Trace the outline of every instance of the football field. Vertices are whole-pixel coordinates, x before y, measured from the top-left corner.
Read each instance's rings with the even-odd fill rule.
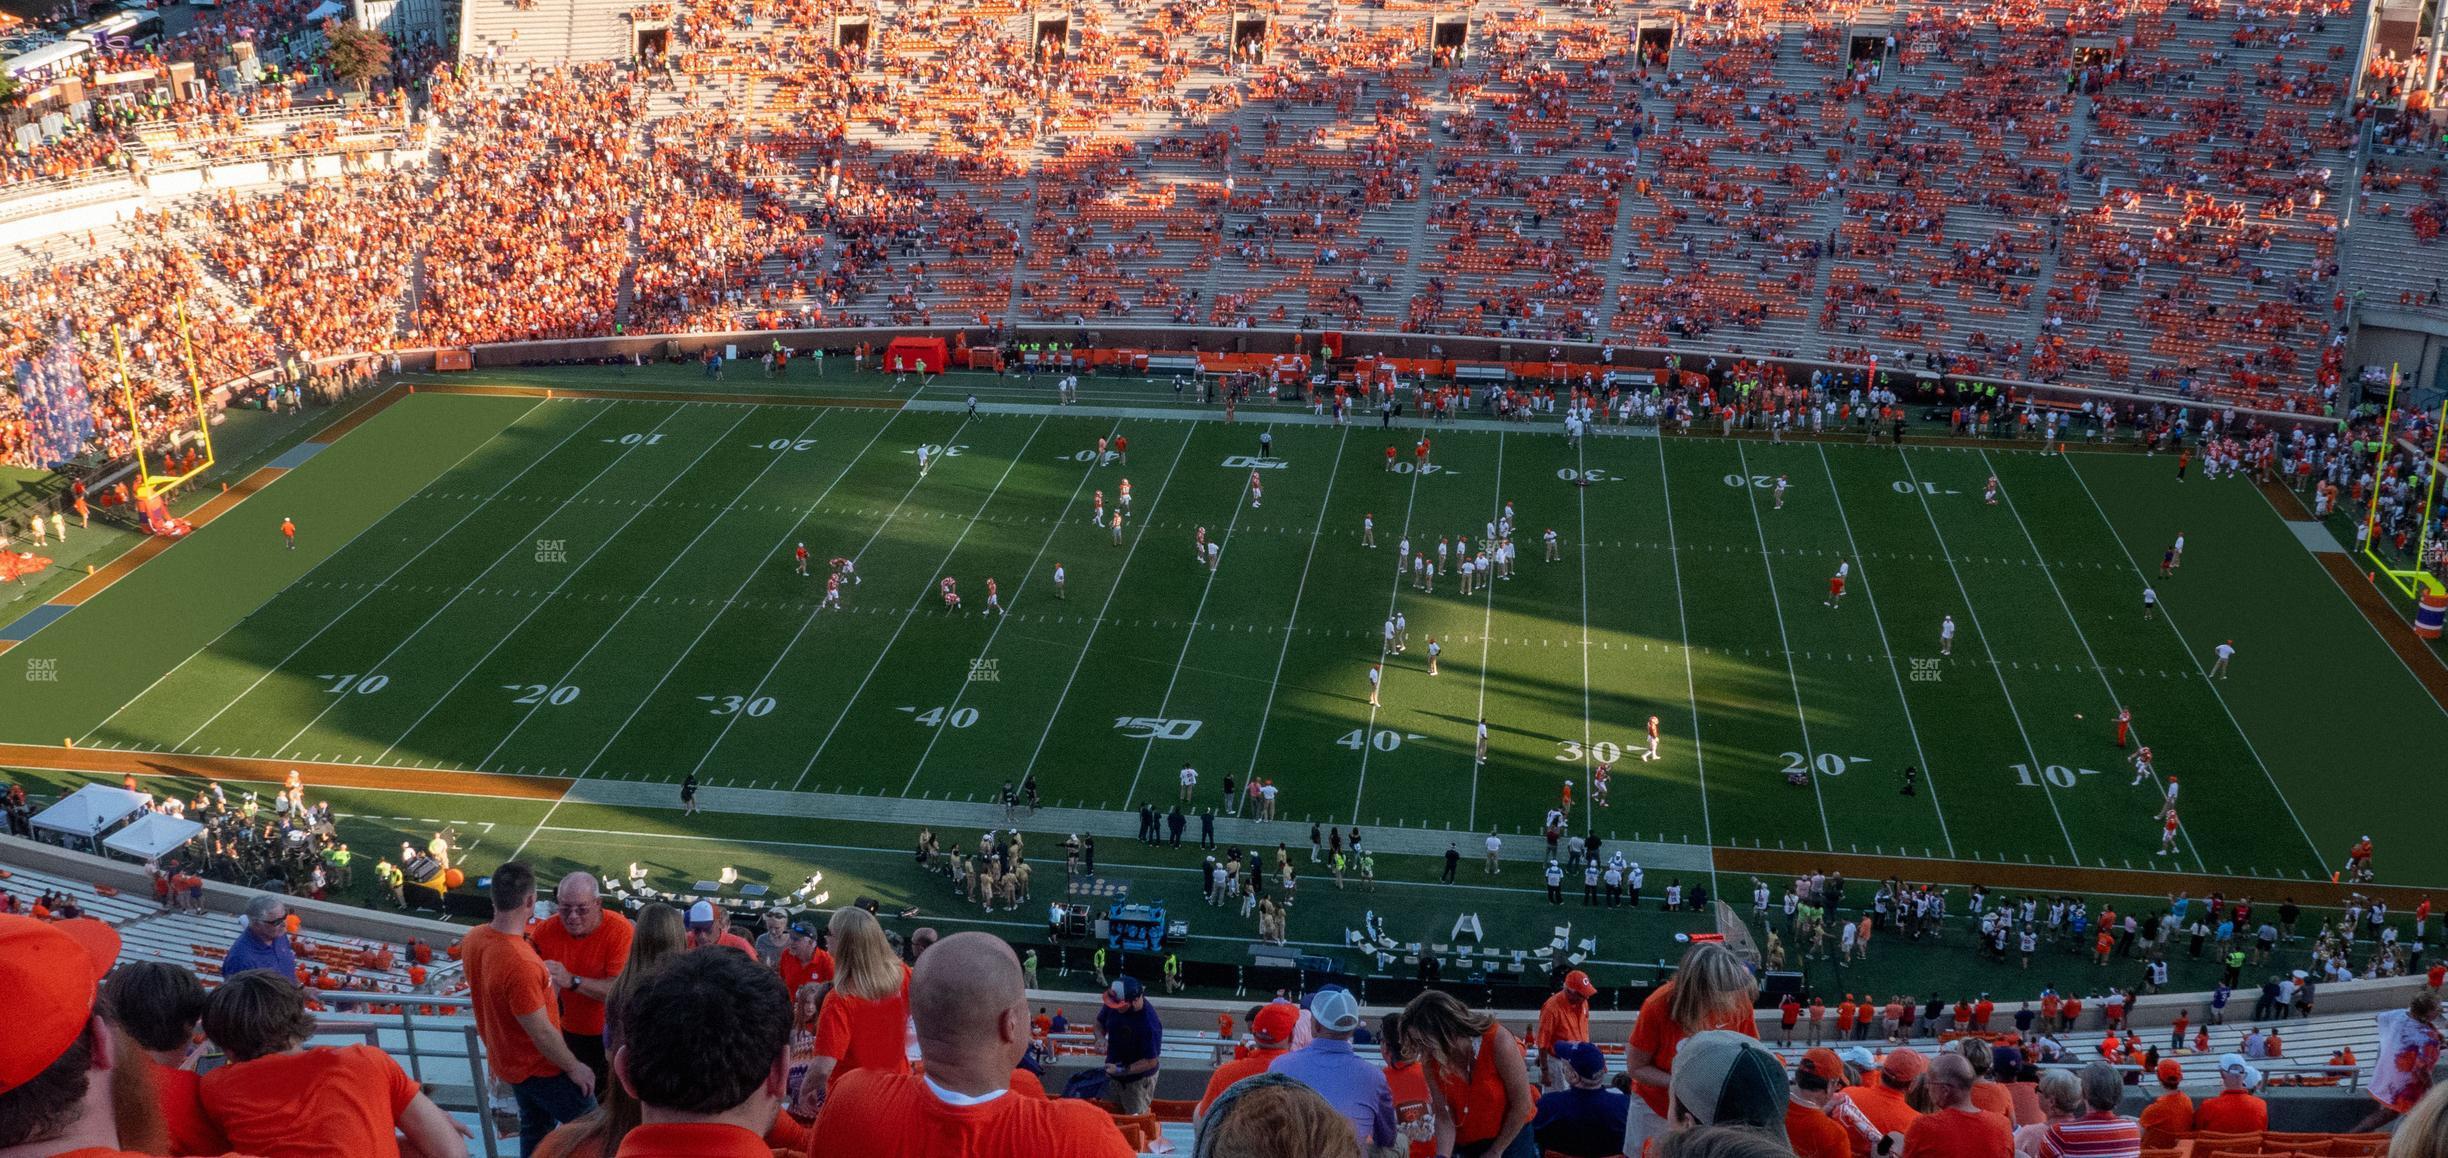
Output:
[[[1175,803],[1186,764],[1208,804],[1225,778],[1273,780],[1286,842],[1301,843],[1311,819],[1379,829],[1532,832],[1570,786],[1575,829],[1665,845],[2324,880],[2359,835],[2379,841],[2384,881],[2448,882],[2448,860],[2403,800],[2448,749],[2448,717],[2318,566],[2310,543],[2246,480],[2178,479],[2174,459],[2122,452],[1738,439],[1611,430],[1575,446],[1552,424],[1434,428],[1427,467],[1413,465],[1418,423],[1331,425],[1298,408],[1243,409],[1237,422],[1166,399],[1054,408],[1047,392],[992,392],[985,407],[864,397],[837,405],[423,392],[283,461],[285,472],[228,514],[14,645],[33,677],[0,700],[0,739],[137,753],[445,770],[931,800],[983,800],[1033,774],[1048,805],[1124,810]],[[1397,544],[1481,537],[1509,503],[1520,549],[1515,574],[1464,595],[1450,568],[1427,593],[1397,563]],[[2120,704],[2157,764],[2143,784],[2113,735]],[[2173,852],[2154,814],[2171,775],[2183,783]],[[838,610],[820,606],[832,557],[857,561]],[[1594,762],[1614,769],[1607,807],[1590,799]],[[1409,646],[1381,657],[1385,622],[1398,613]],[[1128,437],[1128,462],[1098,463],[1099,439]],[[2230,678],[2210,678],[2215,646],[2237,647]],[[2162,579],[2161,552],[2183,534],[2182,566]],[[1222,548],[1212,569],[1193,555],[1200,531]],[[1368,671],[1383,658],[1380,706],[1370,706]],[[1656,716],[1660,758],[1640,759]],[[991,579],[1007,614],[985,612]]]

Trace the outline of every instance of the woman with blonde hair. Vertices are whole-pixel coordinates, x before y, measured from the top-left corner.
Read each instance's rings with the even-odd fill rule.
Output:
[[[1436,1153],[1461,1158],[1538,1158],[1541,1152],[1529,1124],[1534,1112],[1534,1096],[1519,1040],[1489,1016],[1475,1013],[1447,993],[1430,989],[1412,1000],[1401,1013],[1401,1052],[1419,1060],[1426,1077],[1435,1127]]]
[[[1625,1052],[1626,1069],[1637,1093],[1662,1119],[1666,1114],[1673,1059],[1683,1039],[1706,1030],[1726,1030],[1758,1038],[1754,1011],[1756,980],[1738,956],[1722,943],[1703,942],[1687,951],[1672,978],[1645,999],[1635,1020]]]
[[[2388,1148],[2389,1158],[2448,1158],[2448,1086],[2435,1086],[2397,1120]]]
[[[836,969],[834,981],[818,1015],[812,1059],[791,1112],[812,1119],[821,1108],[830,1084],[845,1074],[861,1069],[875,1069],[894,1074],[908,1073],[907,1042],[909,1038],[908,989],[909,970],[896,953],[873,915],[863,908],[848,906],[834,912],[828,927]]]
[[[633,933],[628,954],[606,1000],[605,1048],[608,1056],[618,1053],[624,1036],[618,1017],[630,991],[666,961],[686,950],[687,934],[685,919],[679,910],[656,902],[642,908],[633,920]],[[618,1081],[606,1081],[597,1088],[598,1104],[587,1113],[555,1129],[539,1145],[532,1158],[606,1158],[617,1153],[627,1134],[641,1123],[642,1109]]]

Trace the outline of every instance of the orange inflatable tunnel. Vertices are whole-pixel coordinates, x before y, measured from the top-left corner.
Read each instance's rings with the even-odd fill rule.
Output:
[[[883,365],[887,369],[896,365],[909,370],[921,370],[929,374],[942,374],[949,362],[948,344],[941,338],[899,337],[891,341],[884,352]]]

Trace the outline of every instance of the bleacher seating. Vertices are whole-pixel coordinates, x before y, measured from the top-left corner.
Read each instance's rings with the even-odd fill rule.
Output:
[[[465,9],[469,68],[432,86],[441,173],[403,182],[352,181],[330,198],[286,190],[264,211],[217,203],[141,231],[137,246],[213,251],[201,292],[225,300],[237,350],[474,341],[680,329],[832,324],[1136,323],[1384,329],[1659,345],[2141,388],[2304,409],[2336,376],[2350,306],[2441,313],[2433,241],[2448,217],[2438,158],[2418,137],[2361,149],[2355,119],[2363,5],[2357,0],[1994,0],[1968,7],[1741,1],[1468,5],[1460,52],[1431,50],[1419,4],[1288,0],[1263,7],[1264,38],[1235,44],[1243,14],[1187,3],[1088,2],[1056,21],[1020,5],[757,0],[679,8],[592,0],[484,0]],[[346,151],[348,132],[425,125],[379,100],[346,115],[260,112],[142,125],[125,143],[140,155]],[[240,213],[365,223],[386,255],[364,275],[266,297],[256,285],[296,263],[213,240]],[[670,20],[669,70],[603,72],[634,49],[632,29]],[[451,228],[416,210],[423,193],[511,231]]]

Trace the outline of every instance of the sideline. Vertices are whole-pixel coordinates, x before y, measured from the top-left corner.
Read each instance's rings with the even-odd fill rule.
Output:
[[[1910,882],[1987,886],[2033,892],[2142,897],[2215,889],[2228,895],[2265,901],[2290,896],[2307,908],[2341,908],[2351,892],[2409,910],[2428,894],[2448,890],[2448,885],[2394,884],[2333,884],[2325,879],[2113,869],[1696,845],[1677,847],[1687,856],[1705,852],[1719,874],[1749,874],[1776,881],[1814,872],[1840,871],[1855,882],[1875,882],[1892,876]],[[667,810],[678,811],[677,785],[587,780],[588,793],[572,797],[573,778],[160,753],[0,743],[0,766],[43,770],[278,784],[293,767],[310,782],[328,787],[547,802],[656,808],[656,800],[620,797],[653,794]],[[828,801],[859,798],[830,794],[706,788],[699,793],[704,804],[717,805],[725,794],[740,794],[740,812],[780,815],[775,798],[801,798],[806,814]],[[1119,827],[1135,823],[1135,816],[1125,812],[1048,808],[1035,815],[1035,822],[1060,829],[1062,822],[1093,817]],[[890,823],[927,824],[921,805],[941,809],[953,801],[911,801],[881,795],[867,800],[908,818]],[[1433,839],[1447,839],[1444,830],[1381,829],[1371,843],[1391,855],[1426,855],[1390,847],[1397,833],[1434,833]],[[1251,842],[1218,824],[1218,839]],[[996,805],[962,803],[959,807],[1000,810]]]
[[[2448,712],[2448,662],[2415,635],[2400,613],[2374,585],[2351,555],[2318,551],[2312,556],[2443,712]],[[2281,484],[2256,480],[2256,487],[2283,521],[2308,521],[2314,519],[2298,496]]]

